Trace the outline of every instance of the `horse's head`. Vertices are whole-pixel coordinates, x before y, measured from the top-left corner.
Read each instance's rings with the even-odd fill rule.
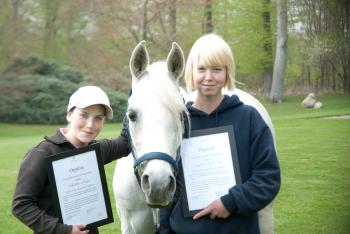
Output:
[[[176,170],[176,162],[177,152],[181,142],[184,129],[183,118],[183,113],[187,112],[182,97],[180,94],[177,83],[178,78],[182,75],[184,67],[184,56],[180,47],[174,42],[168,56],[166,62],[157,62],[149,65],[149,56],[143,40],[135,48],[132,54],[130,62],[130,68],[132,76],[132,93],[129,99],[128,104],[127,116],[129,123],[129,136],[132,143],[133,152],[135,160],[135,173],[138,178],[141,188],[145,195],[147,204],[152,207],[160,207],[168,205],[174,194],[176,186],[175,174]]]

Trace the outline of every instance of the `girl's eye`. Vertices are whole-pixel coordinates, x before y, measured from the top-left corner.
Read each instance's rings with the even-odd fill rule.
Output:
[[[212,69],[215,71],[222,71],[222,68],[220,67],[216,67]]]
[[[199,67],[196,69],[200,72],[203,72],[207,69],[204,67]]]
[[[102,122],[100,121],[104,121],[105,117],[103,116],[97,116],[96,118],[95,116],[95,121]]]
[[[89,115],[86,113],[80,113],[80,116],[85,119],[89,118]]]

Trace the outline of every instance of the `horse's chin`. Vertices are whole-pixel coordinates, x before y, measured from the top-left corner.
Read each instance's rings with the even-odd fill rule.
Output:
[[[171,201],[171,199],[163,199],[165,200],[154,199],[146,198],[146,202],[149,207],[154,208],[164,208],[169,206]]]

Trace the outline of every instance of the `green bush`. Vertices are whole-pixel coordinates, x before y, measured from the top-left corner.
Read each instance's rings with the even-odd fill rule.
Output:
[[[67,80],[74,83],[79,83],[83,81],[83,75],[81,71],[75,69],[68,66],[59,64],[51,60],[46,60],[41,57],[37,55],[31,55],[24,58],[18,58],[11,64],[7,67],[3,73],[3,75],[17,75],[17,76],[21,75],[30,74],[34,75],[51,76],[57,77],[61,80]]]
[[[0,99],[2,100],[0,104],[0,121],[5,122],[41,124],[52,124],[65,123],[66,108],[70,95],[78,88],[78,84],[68,81],[63,82],[56,78],[51,76],[28,75],[18,76],[19,77],[8,76],[0,79]]]
[[[113,122],[117,121],[118,122],[122,122],[122,121],[124,117],[127,105],[128,98],[126,94],[119,92],[107,87],[100,86],[106,93],[109,98],[113,112],[114,116],[113,117]]]
[[[18,60],[7,69],[0,78],[0,122],[31,124],[62,124],[66,123],[66,110],[70,95],[81,86],[86,85],[100,85],[96,84],[88,84],[84,83],[83,77],[82,73],[74,69],[51,62],[46,62],[36,57],[31,57],[27,59]],[[124,114],[127,103],[127,96],[108,87],[99,86],[108,94],[114,113],[113,121],[121,122]]]

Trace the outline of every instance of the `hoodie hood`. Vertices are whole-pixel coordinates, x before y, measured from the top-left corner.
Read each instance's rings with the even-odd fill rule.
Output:
[[[212,113],[208,114],[200,110],[193,107],[193,102],[191,101],[186,104],[187,109],[188,109],[192,116],[198,116],[196,115],[202,116],[209,115],[217,115],[227,110],[232,109],[239,106],[243,104],[239,99],[237,95],[227,96],[229,95],[224,95],[224,99],[222,101],[219,105]]]
[[[229,123],[235,114],[235,110],[244,104],[239,100],[238,96],[234,95],[230,96],[224,95],[224,98],[217,108],[209,114],[202,111],[192,106],[193,102],[188,102],[186,105],[191,117],[192,130],[210,128],[227,125],[224,123]]]

